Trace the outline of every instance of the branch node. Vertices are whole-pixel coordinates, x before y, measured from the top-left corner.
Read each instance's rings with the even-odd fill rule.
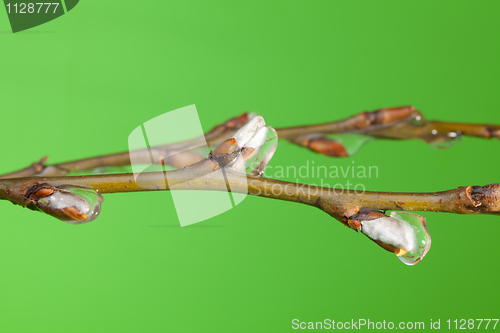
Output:
[[[465,193],[467,197],[475,208],[481,206],[482,206],[482,210],[495,213],[500,213],[500,184],[491,184],[483,186],[469,186],[465,189]]]

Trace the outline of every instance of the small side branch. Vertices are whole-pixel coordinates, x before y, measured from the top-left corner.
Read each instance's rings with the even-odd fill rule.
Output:
[[[15,178],[27,177],[32,176],[39,173],[45,168],[45,164],[48,159],[48,156],[44,156],[39,162],[35,162],[33,163],[28,167],[18,171],[6,174],[0,176],[0,179]]]
[[[362,112],[343,120],[321,124],[276,129],[279,139],[288,141],[326,156],[345,157],[349,155],[343,144],[326,136],[338,134],[361,134],[377,138],[405,140],[410,139],[418,139],[432,144],[436,144],[463,136],[470,136],[486,138],[500,138],[500,125],[457,123],[425,120],[423,115],[412,106],[385,108],[369,112]],[[198,147],[206,142],[212,146],[220,143],[229,138],[252,117],[245,113],[216,126],[203,137],[176,143],[139,150],[95,157],[46,166],[46,158],[22,170],[4,175],[0,178],[13,178],[35,176],[65,176],[69,171],[84,170],[89,170],[101,167],[118,167],[130,165],[132,160],[151,164],[151,155],[159,164],[163,163],[179,168],[199,161],[204,157],[188,150],[193,147]]]

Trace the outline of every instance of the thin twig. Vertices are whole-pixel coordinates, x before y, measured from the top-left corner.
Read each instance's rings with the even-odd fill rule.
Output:
[[[0,180],[0,198],[26,207],[28,190],[35,185],[47,183],[53,186],[70,185],[90,187],[102,194],[159,190],[196,190],[229,191],[282,200],[298,202],[317,207],[347,225],[348,220],[362,209],[420,211],[446,212],[461,214],[500,214],[500,183],[483,186],[469,186],[441,192],[419,193],[374,192],[359,192],[352,190],[341,190],[282,181],[247,175],[228,168],[224,171],[231,176],[224,178],[220,172],[213,172],[219,169],[219,164],[209,159],[205,159],[187,168],[172,171],[144,173],[140,175],[140,185],[136,182],[133,174],[94,175],[71,177],[56,177],[46,178],[36,177]]]
[[[49,157],[45,156],[39,162],[35,162],[33,163],[28,167],[21,170],[10,173],[0,176],[0,178],[16,178],[27,177],[35,175],[41,172],[45,168],[45,164]]]
[[[369,112],[363,112],[343,120],[322,124],[276,129],[279,138],[283,139],[328,156],[344,157],[349,155],[344,146],[335,140],[325,137],[332,134],[362,134],[385,139],[419,139],[430,143],[449,140],[462,135],[489,138],[495,137],[500,139],[500,125],[454,123],[435,121],[426,121],[421,113],[412,106],[387,108]],[[249,115],[245,113],[216,126],[203,137],[176,143],[139,150],[95,157],[68,162],[45,166],[46,157],[39,162],[19,171],[0,176],[0,178],[13,178],[33,176],[62,176],[73,170],[89,170],[100,167],[121,166],[130,165],[131,159],[137,162],[151,163],[151,158],[160,164],[164,163],[178,168],[197,162],[204,157],[188,150],[202,145],[206,142],[213,146],[229,138],[248,121]]]
[[[387,108],[369,112],[363,112],[343,120],[322,124],[276,129],[279,138],[283,139],[325,155],[342,157],[348,155],[344,146],[340,143],[324,136],[341,133],[346,134],[353,133],[388,139],[419,139],[429,142],[437,142],[461,135],[489,138],[495,137],[500,138],[500,125],[487,125],[433,121],[425,121],[422,114],[410,105],[405,107]],[[164,163],[178,168],[200,161],[203,157],[193,152],[188,153],[188,149],[202,145],[206,142],[210,145],[215,145],[229,138],[248,121],[249,115],[245,113],[215,127],[201,138],[129,152],[125,152],[45,166],[43,160],[23,170],[0,176],[0,178],[14,178],[38,175],[43,176],[62,176],[73,170],[89,170],[100,167],[131,165],[129,160],[151,162],[151,155],[159,164]],[[167,158],[163,162],[162,157],[173,156],[171,160]]]

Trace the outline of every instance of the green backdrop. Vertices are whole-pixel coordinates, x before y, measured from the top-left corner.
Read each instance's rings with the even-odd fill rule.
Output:
[[[127,150],[127,137],[134,128],[159,114],[195,103],[205,130],[247,110],[263,115],[271,126],[280,127],[334,121],[367,109],[412,104],[424,112],[428,119],[500,124],[498,105],[500,3],[496,1],[142,1],[82,0],[70,13],[36,28],[12,34],[5,11],[0,10],[0,122],[2,135],[0,173],[16,170],[48,154],[52,163]],[[492,216],[425,213],[432,238],[432,249],[418,266],[405,266],[398,259],[319,210],[298,204],[250,196],[235,209],[196,225],[180,229],[170,193],[107,194],[100,217],[92,223],[76,226],[0,201],[0,332],[293,332],[292,320],[308,321],[365,319],[397,322],[441,320],[441,330],[449,319],[499,318],[499,217]],[[338,165],[378,166],[380,176],[361,180],[368,190],[395,191],[433,191],[500,182],[498,171],[500,141],[467,138],[448,150],[437,150],[422,142],[379,140],[368,144],[354,157],[339,159],[324,157],[288,143],[281,143],[270,165]],[[310,177],[302,182],[319,183],[321,179]]]

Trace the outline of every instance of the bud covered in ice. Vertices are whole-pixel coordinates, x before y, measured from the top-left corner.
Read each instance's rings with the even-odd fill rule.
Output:
[[[385,249],[396,254],[402,262],[409,265],[413,265],[421,261],[430,248],[431,243],[431,239],[427,229],[425,218],[419,215],[411,213],[394,211],[388,216],[379,211],[373,210],[366,210],[360,212],[349,219],[348,223],[351,227],[360,231],[372,240]]]
[[[32,186],[27,192],[26,196],[27,200],[27,207],[31,209],[37,209],[70,224],[79,224],[89,222],[97,218],[101,208],[101,204],[104,198],[93,189],[69,185],[64,185],[57,187],[44,183]]]
[[[210,158],[217,162],[223,167],[229,166],[233,169],[253,174],[260,177],[264,172],[276,149],[278,139],[276,131],[271,126],[266,126],[264,118],[260,116],[255,115],[250,118],[247,124],[242,127],[235,133],[233,137],[223,142],[210,154]]]

